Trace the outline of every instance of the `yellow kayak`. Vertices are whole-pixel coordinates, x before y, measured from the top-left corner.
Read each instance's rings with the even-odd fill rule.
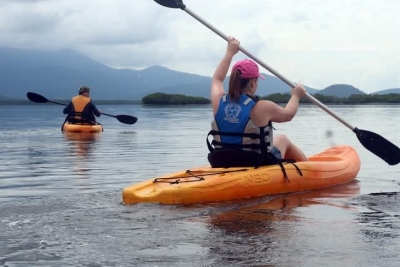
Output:
[[[101,124],[92,125],[86,124],[78,124],[64,123],[62,129],[63,132],[78,133],[91,133],[102,132],[103,130],[103,128]]]
[[[351,146],[334,146],[312,156],[305,162],[288,163],[283,165],[286,171],[287,177],[286,179],[279,165],[263,166],[258,168],[248,167],[223,168],[197,167],[154,178],[126,187],[122,193],[123,203],[130,204],[144,202],[152,202],[166,204],[184,204],[208,202],[218,202],[284,193],[314,190],[348,182],[354,180],[360,169],[360,159],[356,151]]]

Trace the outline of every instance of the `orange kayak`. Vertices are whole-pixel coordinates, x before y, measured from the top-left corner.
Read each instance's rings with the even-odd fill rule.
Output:
[[[92,125],[84,124],[78,124],[64,123],[62,129],[63,132],[78,133],[91,133],[102,132],[103,130],[103,128],[101,124]]]
[[[184,204],[208,202],[217,202],[249,198],[268,195],[314,190],[348,182],[354,180],[360,169],[360,159],[356,151],[351,146],[334,146],[310,157],[308,161],[295,163],[299,170],[292,164],[288,163],[283,164],[287,174],[286,179],[279,165],[263,166],[258,168],[248,167],[223,168],[197,167],[158,177],[126,187],[122,193],[123,203],[130,204],[144,202],[152,202],[166,204]]]

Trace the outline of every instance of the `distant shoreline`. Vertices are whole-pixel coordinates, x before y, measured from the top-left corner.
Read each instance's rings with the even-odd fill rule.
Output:
[[[94,104],[99,105],[103,104],[124,105],[138,104],[142,104],[141,100],[93,100]],[[37,105],[40,103],[36,103],[28,100],[0,100],[0,105]],[[67,105],[70,101],[71,100],[51,100],[57,102],[62,103]],[[46,105],[48,105],[47,102]]]
[[[98,100],[93,102],[97,105],[131,105],[154,106],[163,106],[161,107],[168,106],[185,106],[210,105],[209,103],[203,104],[161,104],[163,105],[157,104],[144,104],[139,100]],[[30,100],[0,100],[0,106],[15,105],[54,105],[50,103],[41,104],[29,101]],[[397,103],[375,102],[377,103],[325,103],[325,105],[333,106],[352,105],[400,105]],[[53,100],[61,103],[68,104],[70,100]],[[312,103],[300,103],[300,105],[306,105],[304,106],[312,105],[316,105]],[[280,104],[285,104],[288,102],[274,102]]]
[[[99,100],[94,99],[93,103],[97,105],[132,105],[155,106],[173,106],[196,105],[207,105],[211,102],[209,98],[191,96],[176,94],[169,94],[158,92],[147,95],[139,100]],[[340,97],[329,95],[314,94],[313,97],[317,100],[327,105],[400,105],[400,94],[394,93],[389,94],[381,95],[368,95],[354,94],[347,97]],[[280,93],[276,93],[260,97],[261,96],[256,95],[257,98],[263,100],[268,100],[278,104],[287,104],[291,97],[289,93],[282,94]],[[39,104],[26,99],[8,99],[10,98],[0,96],[0,105],[35,105]],[[307,98],[300,99],[300,104],[305,105],[313,105],[312,101]],[[52,99],[56,102],[67,105],[70,101],[70,99]]]

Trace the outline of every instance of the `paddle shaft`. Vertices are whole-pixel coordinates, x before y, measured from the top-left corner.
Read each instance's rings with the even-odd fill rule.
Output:
[[[259,64],[273,74],[292,88],[294,88],[295,84],[286,78],[271,67],[262,61],[245,49],[239,45],[239,50]],[[322,109],[347,127],[353,131],[357,129],[341,118],[325,105],[318,100],[307,92],[305,96],[312,102],[319,106]],[[207,27],[218,35],[225,40],[228,41],[228,36],[223,33],[213,26],[204,20],[199,16],[189,9],[184,5],[178,7],[183,10],[190,15]]]

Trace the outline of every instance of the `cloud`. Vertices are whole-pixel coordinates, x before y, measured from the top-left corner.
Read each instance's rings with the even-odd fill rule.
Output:
[[[399,49],[400,45],[400,17],[398,13],[399,3],[394,0],[367,0],[363,1],[353,0],[305,0],[301,1],[285,0],[276,1],[254,0],[236,0],[226,1],[204,0],[200,1],[186,0],[187,10],[191,11],[225,34],[237,36],[244,48],[291,80],[301,82],[311,87],[322,89],[334,83],[348,83],[366,92],[371,92],[382,89],[400,87],[398,67],[400,63]],[[217,35],[182,10],[165,8],[150,0],[108,0],[8,1],[0,1],[0,46],[45,48],[49,49],[68,48],[76,50],[98,61],[113,67],[128,68],[143,68],[158,64],[177,70],[211,76],[214,70],[225,51],[226,43]],[[240,52],[234,60],[247,57]]]

